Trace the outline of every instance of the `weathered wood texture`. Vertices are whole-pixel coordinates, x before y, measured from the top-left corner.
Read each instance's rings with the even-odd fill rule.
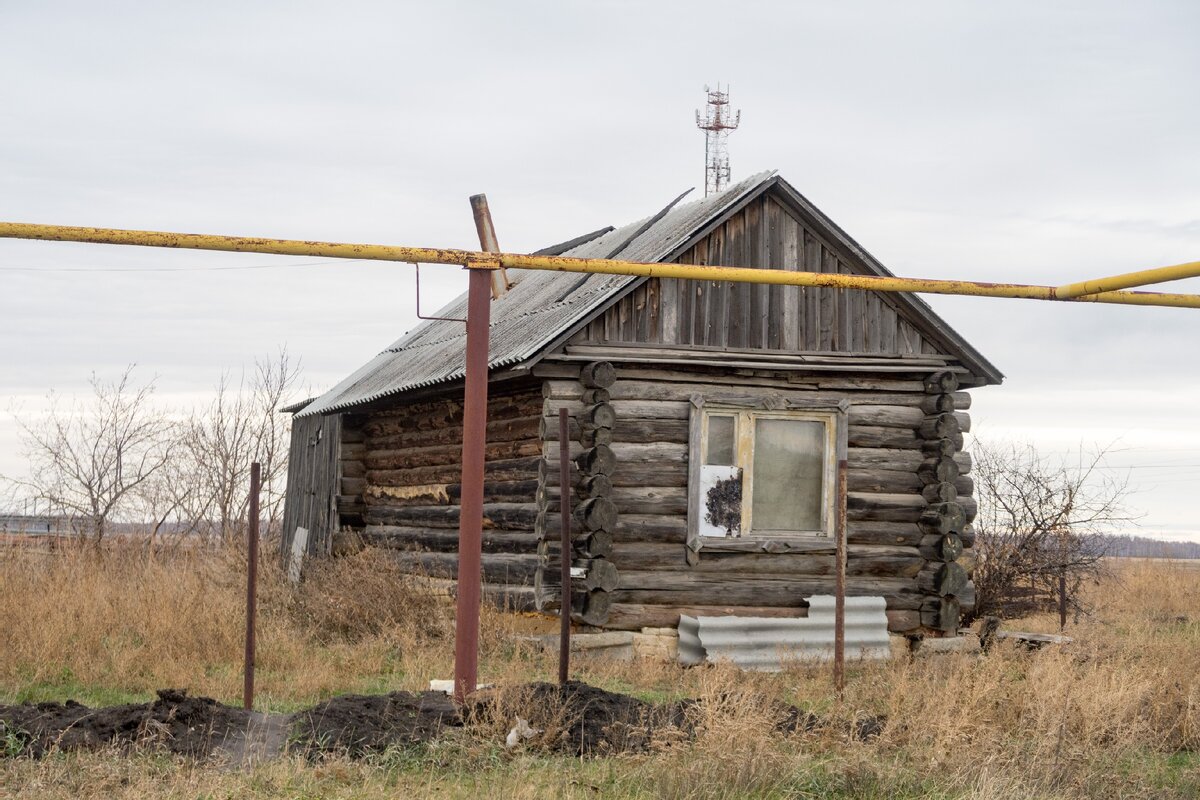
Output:
[[[394,406],[367,415],[362,423],[361,477],[357,479],[363,500],[363,542],[387,549],[407,570],[450,579],[456,572],[461,491],[462,399],[459,395]],[[526,609],[533,606],[532,584],[537,564],[538,526],[544,503],[540,489],[544,471],[541,431],[543,404],[540,383],[534,382],[499,392],[494,387],[489,397],[485,472],[482,564],[486,596]]]
[[[580,331],[573,342],[627,342],[794,351],[913,355],[938,353],[938,348],[921,331],[921,320],[910,319],[887,294],[851,290],[651,279],[643,283]],[[764,195],[746,204],[675,260],[682,264],[744,266],[802,271],[854,274],[861,272],[842,251],[802,222],[774,197]]]
[[[292,426],[282,536],[281,558],[285,564],[290,555],[292,543],[297,527],[309,530],[307,549],[309,555],[329,554],[333,533],[338,527],[337,499],[339,494],[342,416],[314,416],[294,418]]]
[[[887,597],[892,630],[913,630],[925,621],[945,620],[955,606],[941,601],[952,591],[964,592],[961,567],[943,568],[948,556],[961,551],[963,542],[957,531],[975,514],[970,456],[959,451],[969,397],[965,392],[930,395],[926,380],[868,374],[845,378],[678,369],[620,365],[606,397],[616,413],[609,445],[613,467],[604,477],[604,495],[615,505],[617,521],[611,536],[611,559],[621,573],[607,627],[635,628],[677,619],[679,608],[773,609],[780,614],[803,613],[803,596],[833,592],[834,542],[828,538],[758,540],[751,537],[706,541],[691,565],[686,556],[688,497],[689,421],[696,394],[707,402],[773,408],[803,407],[815,403],[849,402],[848,571],[851,593],[877,592]],[[563,407],[578,412],[586,408],[580,381],[551,375],[544,386],[546,420]],[[562,482],[552,458],[558,441],[547,441],[544,496],[555,503]],[[588,448],[571,442],[572,457],[582,464]],[[557,518],[546,516],[546,536],[557,536]],[[931,441],[920,434],[923,425],[931,435],[950,434]],[[573,466],[572,485],[580,487],[581,475]],[[944,528],[957,537],[944,543],[945,533],[930,536]]]
[[[597,361],[581,366],[577,381],[563,382],[556,388],[544,383],[541,430],[546,477],[538,498],[543,508],[535,526],[539,541],[539,561],[533,582],[536,608],[548,611],[561,607],[561,561],[562,557],[560,503],[566,491],[571,515],[572,567],[584,570],[583,577],[572,582],[572,619],[587,625],[605,625],[612,602],[611,593],[621,585],[618,568],[610,559],[619,518],[612,477],[619,463],[610,445],[619,416],[611,403],[611,390],[617,375],[612,363]],[[559,463],[561,447],[558,415],[564,410],[570,414],[567,445],[572,473],[567,481],[561,480]],[[547,487],[550,470],[556,475],[553,490]]]

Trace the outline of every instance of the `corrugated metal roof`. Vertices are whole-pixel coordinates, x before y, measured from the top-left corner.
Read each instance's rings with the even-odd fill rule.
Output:
[[[834,596],[817,595],[809,598],[809,614],[808,618],[724,617],[701,617],[681,616],[679,626],[679,659],[682,664],[691,665],[726,660],[743,669],[780,672],[788,661],[824,661],[833,659],[834,635]],[[845,655],[848,660],[885,659],[890,656],[890,641],[887,629],[886,602],[884,597],[845,597]]]
[[[515,365],[534,357],[564,331],[589,315],[638,277],[522,270],[507,271],[513,287],[492,305],[489,369]],[[298,417],[341,411],[408,390],[462,378],[465,370],[465,326],[459,322],[428,319],[299,412]],[[667,257],[704,225],[774,176],[774,170],[747,178],[722,192],[691,203],[678,205],[621,249],[620,259],[654,263]],[[564,253],[568,257],[603,258],[653,217],[647,217],[586,242]],[[467,301],[465,293],[437,312],[436,316],[465,318]]]

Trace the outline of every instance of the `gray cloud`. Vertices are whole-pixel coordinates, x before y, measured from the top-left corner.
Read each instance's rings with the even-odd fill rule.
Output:
[[[730,145],[736,175],[774,167],[899,274],[1052,283],[1196,259],[1200,253],[1200,159],[1194,145],[1200,110],[1194,99],[1200,7],[1188,2],[943,3],[914,4],[540,3],[207,3],[202,7],[112,3],[5,4],[0,37],[0,146],[0,219],[447,246],[475,243],[466,196],[488,192],[504,247],[523,251],[647,214],[701,178],[702,140],[690,121],[704,82],[728,81],[745,116]],[[410,267],[354,264],[237,271],[189,271],[195,267],[271,264],[272,258],[0,241],[1,394],[12,398],[80,388],[91,369],[111,372],[134,360],[161,377],[164,390],[184,394],[206,390],[220,373],[287,342],[318,387],[335,381],[415,323]],[[1195,443],[1197,312],[934,298],[930,302],[1009,375],[1008,386],[979,391],[975,413],[983,429],[1028,433],[1060,446],[1055,431],[1132,435],[1153,459],[1154,433],[1134,433],[1147,415]],[[1149,526],[1181,528],[1190,518],[1176,487],[1146,499]],[[460,290],[458,270],[429,267],[422,282],[430,308]],[[1132,387],[1158,391],[1165,401],[1098,401],[1105,393]],[[0,421],[0,471],[12,471],[11,422]],[[189,269],[181,272],[117,273],[112,268]],[[1200,291],[1196,280],[1171,290]]]

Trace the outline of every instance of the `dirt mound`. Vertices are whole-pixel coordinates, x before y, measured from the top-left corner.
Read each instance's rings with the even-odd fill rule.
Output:
[[[496,729],[508,730],[520,717],[536,732],[524,740],[527,747],[577,755],[596,756],[647,751],[652,745],[682,741],[693,736],[707,709],[697,699],[659,705],[572,680],[565,685],[535,683],[482,692],[464,714],[441,692],[396,692],[378,696],[348,695],[333,698],[294,715],[250,713],[177,690],[160,690],[154,703],[93,709],[74,702],[0,706],[0,754],[41,756],[51,750],[150,747],[195,758],[220,757],[240,763],[276,756],[288,746],[311,757],[327,753],[357,757],[437,739],[448,729],[470,725],[480,737],[491,737]],[[780,734],[809,731],[827,724],[810,713],[790,705],[772,704],[769,715]],[[860,739],[872,739],[882,731],[883,718],[862,718],[846,733]],[[716,698],[716,704],[737,703],[737,698]]]
[[[9,754],[39,757],[54,747],[63,750],[145,746],[203,759],[226,743],[243,739],[252,719],[251,712],[225,706],[209,698],[189,696],[182,690],[159,690],[155,702],[93,709],[75,702],[26,704],[0,707],[0,736],[10,743]]]
[[[446,727],[462,727],[463,721],[453,701],[445,693],[429,691],[420,693],[398,692],[378,696],[346,695],[333,698],[296,715],[292,731],[292,743],[309,755],[324,753],[345,753],[354,758],[394,746],[404,746],[437,738]]]
[[[654,741],[681,738],[687,736],[685,707],[681,704],[657,705],[626,695],[610,692],[575,680],[563,685],[536,682],[483,696],[474,706],[472,716],[514,722],[510,717],[520,716],[541,733],[529,740],[529,745],[577,755],[600,755],[646,751]]]

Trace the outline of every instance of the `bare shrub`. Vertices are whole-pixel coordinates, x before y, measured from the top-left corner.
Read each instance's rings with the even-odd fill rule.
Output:
[[[249,504],[249,475],[252,462],[260,462],[262,485],[261,508],[269,533],[274,531],[281,517],[286,478],[291,417],[277,411],[299,379],[299,368],[283,348],[274,358],[257,360],[251,377],[242,376],[235,386],[226,374],[217,384],[214,397],[207,406],[193,411],[183,429],[177,454],[180,461],[165,497],[176,502],[181,511],[181,518],[225,541],[239,540],[244,534]]]
[[[42,418],[18,418],[25,453],[29,463],[29,478],[14,481],[31,499],[47,503],[52,513],[59,513],[78,518],[83,529],[94,541],[101,541],[113,521],[129,510],[136,493],[149,483],[170,461],[173,450],[172,425],[166,414],[153,404],[154,380],[135,386],[132,364],[115,381],[106,382],[94,374],[90,377],[91,395],[86,399],[65,404],[53,391],[49,396],[49,412]]]
[[[1122,504],[1128,493],[1128,480],[1105,470],[1106,449],[1079,455],[1075,464],[1048,458],[1031,445],[991,445],[977,441],[972,449],[979,511],[975,524],[978,562],[973,574],[977,603],[965,622],[984,615],[1013,617],[1058,606],[1064,625],[1067,608],[1083,611],[1080,589],[1085,582],[1095,580],[1102,569],[1106,547],[1105,533],[1136,519]]]

